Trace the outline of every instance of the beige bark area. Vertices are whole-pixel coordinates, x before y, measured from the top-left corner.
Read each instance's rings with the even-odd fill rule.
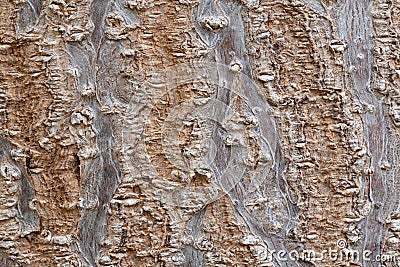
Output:
[[[400,71],[399,52],[400,0],[285,1],[169,0],[2,0],[0,8],[0,266],[280,266],[399,266],[394,257],[400,255],[400,226],[398,174],[400,109],[399,96]],[[357,260],[342,253],[347,251],[359,253]],[[337,258],[327,254],[332,250],[338,250]],[[386,255],[386,262],[374,261]]]

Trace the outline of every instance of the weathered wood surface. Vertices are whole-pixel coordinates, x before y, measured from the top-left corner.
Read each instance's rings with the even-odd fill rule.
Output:
[[[378,262],[370,260],[382,255],[400,255],[399,170],[400,128],[400,0],[242,0],[1,0],[0,5],[0,188],[0,266],[7,266],[297,266],[399,266],[395,261]],[[306,251],[322,252],[343,247],[369,255],[354,262],[346,258],[294,259],[287,256]]]

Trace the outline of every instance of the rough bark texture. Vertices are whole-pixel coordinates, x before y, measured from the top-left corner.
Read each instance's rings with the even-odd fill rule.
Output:
[[[398,262],[324,257],[316,260],[305,257],[283,259],[276,251],[290,254],[311,251],[321,252],[337,248],[371,253],[368,258],[375,259],[380,255],[400,256],[399,164],[400,148],[400,0],[392,0],[42,0],[0,0],[0,266],[180,266],[191,267],[216,266],[399,266]]]

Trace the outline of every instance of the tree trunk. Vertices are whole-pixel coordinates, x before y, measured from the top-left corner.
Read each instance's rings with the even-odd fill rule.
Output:
[[[0,132],[0,266],[141,266],[288,266],[399,266],[396,257],[400,256],[399,168],[400,130],[400,58],[399,54],[400,0],[241,0],[1,0],[0,5]]]

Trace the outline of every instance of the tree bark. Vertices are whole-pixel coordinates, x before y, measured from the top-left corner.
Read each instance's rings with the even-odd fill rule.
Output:
[[[399,56],[400,0],[141,0],[1,0],[0,8],[0,266],[190,266],[399,266],[400,258],[399,162],[400,148],[400,61]]]

